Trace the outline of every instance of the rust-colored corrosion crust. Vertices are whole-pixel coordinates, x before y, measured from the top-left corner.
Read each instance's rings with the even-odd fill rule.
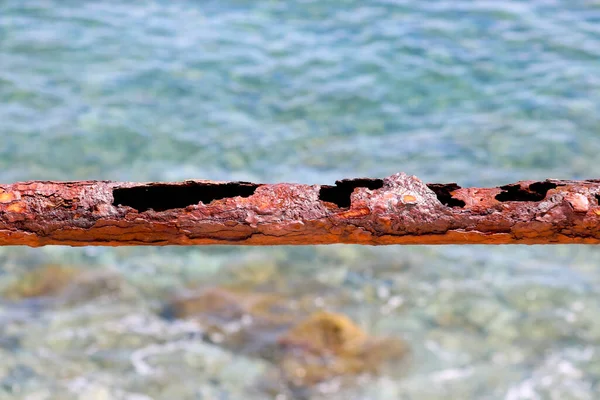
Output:
[[[526,181],[495,188],[462,188],[455,184],[426,184],[415,177],[400,173],[384,179],[352,179],[335,182],[337,186],[289,184],[256,184],[244,182],[187,181],[174,183],[124,183],[105,181],[56,182],[29,182],[0,185],[0,245],[69,245],[73,246],[178,245],[235,244],[240,245],[300,245],[346,243],[373,245],[408,244],[513,244],[600,243],[600,180],[572,181],[556,180]]]

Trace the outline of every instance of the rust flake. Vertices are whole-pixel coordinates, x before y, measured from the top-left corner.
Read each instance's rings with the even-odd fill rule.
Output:
[[[0,203],[7,204],[20,199],[20,194],[17,192],[7,192],[4,191],[0,192]]]
[[[6,212],[23,213],[26,209],[26,207],[24,203],[20,202],[16,202],[9,204],[6,208]]]
[[[368,208],[364,207],[364,208],[353,209],[335,214],[335,216],[344,219],[351,219],[360,218],[371,214],[371,212]]]
[[[565,195],[565,199],[573,209],[575,212],[582,213],[586,213],[589,209],[589,202],[588,198],[584,195],[580,193],[568,193]]]

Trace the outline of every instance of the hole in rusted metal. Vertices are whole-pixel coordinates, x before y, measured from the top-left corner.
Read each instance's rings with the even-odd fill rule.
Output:
[[[118,206],[129,206],[141,212],[151,209],[155,211],[163,211],[171,209],[184,208],[191,205],[195,205],[201,202],[207,204],[215,200],[239,196],[243,197],[247,197],[251,196],[259,185],[245,182],[235,182],[231,183],[217,184],[194,182],[191,182],[179,185],[165,184],[160,184],[127,188],[118,188],[113,190],[113,205]]]
[[[461,188],[455,183],[450,183],[448,184],[427,184],[427,187],[433,191],[436,195],[439,201],[443,204],[450,207],[461,207],[461,208],[465,206],[465,202],[461,200],[453,198],[451,192]]]
[[[337,181],[335,182],[335,186],[322,185],[319,194],[319,200],[336,204],[339,208],[346,208],[351,206],[351,199],[350,197],[354,190],[359,187],[364,187],[373,190],[379,189],[383,187],[383,180],[379,179],[371,179],[366,178],[362,179],[357,179]]]
[[[527,189],[523,188],[518,184],[512,184],[499,187],[504,190],[494,197],[495,199],[502,202],[511,201],[529,201],[534,202],[543,200],[546,196],[548,190],[556,188],[557,184],[550,182],[544,181],[542,182],[536,182],[529,185]]]

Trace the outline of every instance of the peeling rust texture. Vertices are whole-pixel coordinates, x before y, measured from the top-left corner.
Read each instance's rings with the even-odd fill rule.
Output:
[[[73,246],[182,245],[233,244],[240,245],[302,245],[344,243],[373,245],[408,244],[517,244],[600,243],[600,180],[573,181],[555,180],[525,181],[494,188],[462,188],[456,184],[426,184],[415,177],[400,173],[384,179],[351,179],[339,181],[334,185],[258,184],[243,182],[221,182],[197,180],[172,183],[124,183],[105,181],[54,182],[29,182],[0,185],[0,245],[69,245]]]

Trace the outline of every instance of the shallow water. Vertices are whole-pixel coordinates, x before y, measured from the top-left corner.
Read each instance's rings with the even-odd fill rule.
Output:
[[[212,1],[92,2],[3,0],[0,11],[0,182],[40,179],[176,180],[192,178],[329,183],[343,177],[383,177],[399,171],[415,174],[427,182],[457,182],[462,185],[499,185],[522,179],[599,178],[600,124],[600,2],[592,0],[486,1]],[[117,272],[126,290],[50,308],[45,300],[0,304],[0,398],[46,399],[209,399],[266,398],[257,383],[274,367],[261,358],[243,357],[199,339],[197,327],[185,321],[164,321],[157,311],[170,294],[192,285],[257,278],[267,266],[288,287],[301,282],[317,297],[337,292],[351,300],[331,307],[350,316],[370,333],[404,338],[413,349],[409,369],[372,378],[353,388],[322,387],[310,395],[314,398],[399,399],[595,399],[600,389],[600,253],[592,246],[506,246],[388,247],[333,246],[261,248],[0,248],[0,285],[10,285],[22,271],[47,263],[74,265],[85,269]]]

